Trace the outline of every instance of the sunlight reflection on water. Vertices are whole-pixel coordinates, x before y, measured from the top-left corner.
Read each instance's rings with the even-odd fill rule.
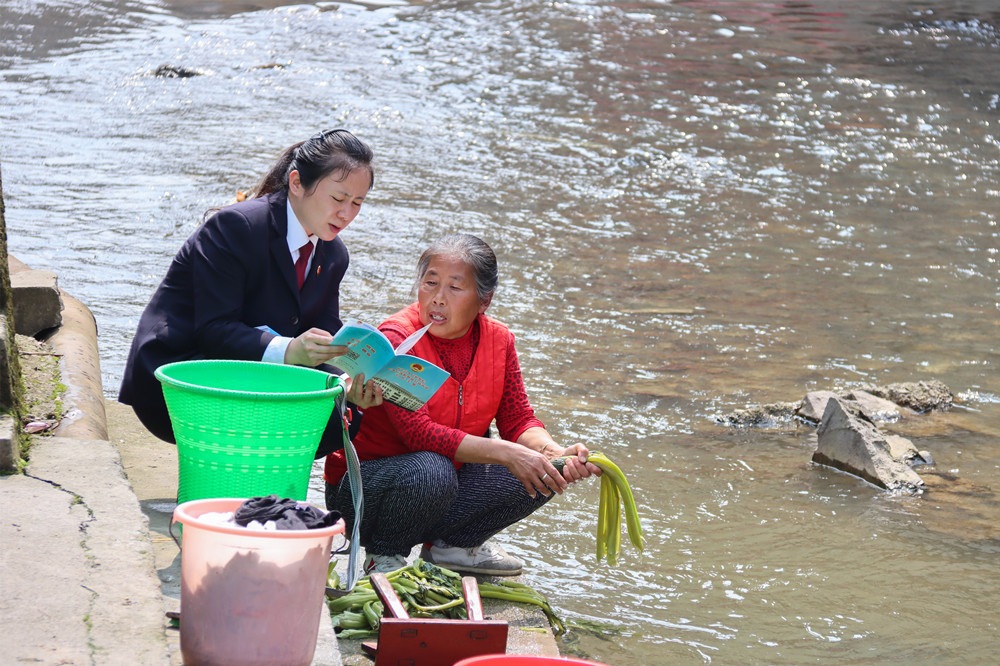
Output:
[[[998,139],[996,120],[997,16],[989,3],[846,2],[826,11],[801,3],[680,2],[639,6],[504,0],[476,3],[382,5],[93,1],[84,6],[23,0],[0,7],[0,26],[34,26],[0,45],[3,176],[9,251],[33,267],[57,270],[62,287],[89,305],[98,320],[105,390],[114,397],[137,317],[174,253],[209,208],[226,203],[266,168],[280,149],[321,127],[348,126],[374,146],[379,163],[376,187],[345,239],[353,253],[341,309],[376,322],[408,301],[415,257],[431,239],[459,228],[485,237],[502,259],[501,287],[491,311],[514,330],[529,392],[539,415],[562,440],[583,440],[620,463],[632,483],[650,542],[641,556],[626,547],[617,569],[594,562],[596,488],[582,484],[500,538],[528,567],[528,578],[568,619],[604,622],[608,634],[564,640],[564,651],[612,663],[798,663],[823,660],[983,661],[996,645],[998,504],[993,497],[1000,413],[996,380]],[[933,453],[945,483],[920,498],[890,497],[853,477],[809,463],[815,433],[794,424],[763,431],[725,429],[713,417],[749,404],[799,400],[806,391],[931,378],[942,380],[962,397],[954,411],[905,420],[892,427]],[[200,72],[189,79],[154,76],[164,63]],[[309,498],[323,505],[318,465]]]

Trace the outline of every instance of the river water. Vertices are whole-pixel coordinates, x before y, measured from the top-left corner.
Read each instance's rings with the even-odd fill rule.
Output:
[[[379,164],[375,190],[344,238],[353,253],[342,310],[374,323],[408,302],[414,260],[429,241],[449,231],[466,230],[487,239],[502,260],[501,288],[490,310],[516,332],[528,390],[539,415],[561,442],[584,440],[621,464],[633,485],[648,541],[641,555],[626,542],[617,568],[594,561],[597,485],[580,485],[500,537],[506,548],[528,562],[528,578],[570,623],[600,622],[597,631],[573,630],[561,650],[611,664],[708,663],[974,663],[994,660],[1000,645],[1000,503],[994,495],[1000,461],[998,217],[1000,210],[1000,14],[989,1],[696,2],[511,0],[289,4],[275,0],[5,0],[0,7],[0,147],[9,251],[28,265],[57,271],[62,287],[88,305],[98,319],[104,390],[114,397],[137,318],[173,255],[207,210],[252,184],[282,148],[323,128],[349,127],[374,147]],[[800,399],[806,391],[934,379],[958,395],[956,408],[886,425],[932,453],[945,484],[919,497],[894,497],[858,479],[809,462],[815,433],[796,422],[746,430],[722,427],[714,417],[748,405]],[[162,64],[195,71],[189,78],[155,76]]]

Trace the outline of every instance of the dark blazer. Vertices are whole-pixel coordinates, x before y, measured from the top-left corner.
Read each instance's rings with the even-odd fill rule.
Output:
[[[294,337],[314,326],[333,334],[342,326],[339,314],[339,286],[350,261],[347,249],[339,237],[330,242],[318,241],[309,274],[300,293],[287,241],[286,192],[280,192],[224,207],[203,223],[181,247],[142,315],[130,350],[118,400],[133,407],[138,417],[155,436],[174,442],[160,384],[153,372],[165,363],[198,358],[260,360],[274,334],[255,328],[266,325],[283,336]]]

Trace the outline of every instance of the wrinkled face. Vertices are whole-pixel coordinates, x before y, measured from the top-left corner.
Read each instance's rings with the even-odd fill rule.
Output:
[[[478,315],[486,311],[490,301],[482,302],[479,297],[472,268],[464,261],[455,257],[439,256],[431,259],[427,269],[418,286],[418,299],[421,323],[425,324],[433,324],[428,331],[436,337],[446,339],[456,339],[465,335]]]
[[[365,169],[356,169],[341,180],[334,179],[342,174],[334,172],[319,181],[311,192],[306,192],[300,180],[298,171],[292,171],[289,175],[289,200],[296,216],[308,233],[326,241],[333,240],[357,215],[368,192],[370,183],[370,173]]]

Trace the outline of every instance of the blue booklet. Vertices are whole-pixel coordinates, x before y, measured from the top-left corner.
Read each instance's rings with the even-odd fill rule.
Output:
[[[382,388],[384,400],[409,411],[416,411],[428,401],[444,383],[451,374],[426,360],[406,354],[427,331],[430,324],[413,333],[395,349],[381,331],[360,321],[347,321],[334,336],[331,345],[343,345],[349,349],[346,355],[335,357],[330,361],[353,377],[360,373],[373,380]]]

